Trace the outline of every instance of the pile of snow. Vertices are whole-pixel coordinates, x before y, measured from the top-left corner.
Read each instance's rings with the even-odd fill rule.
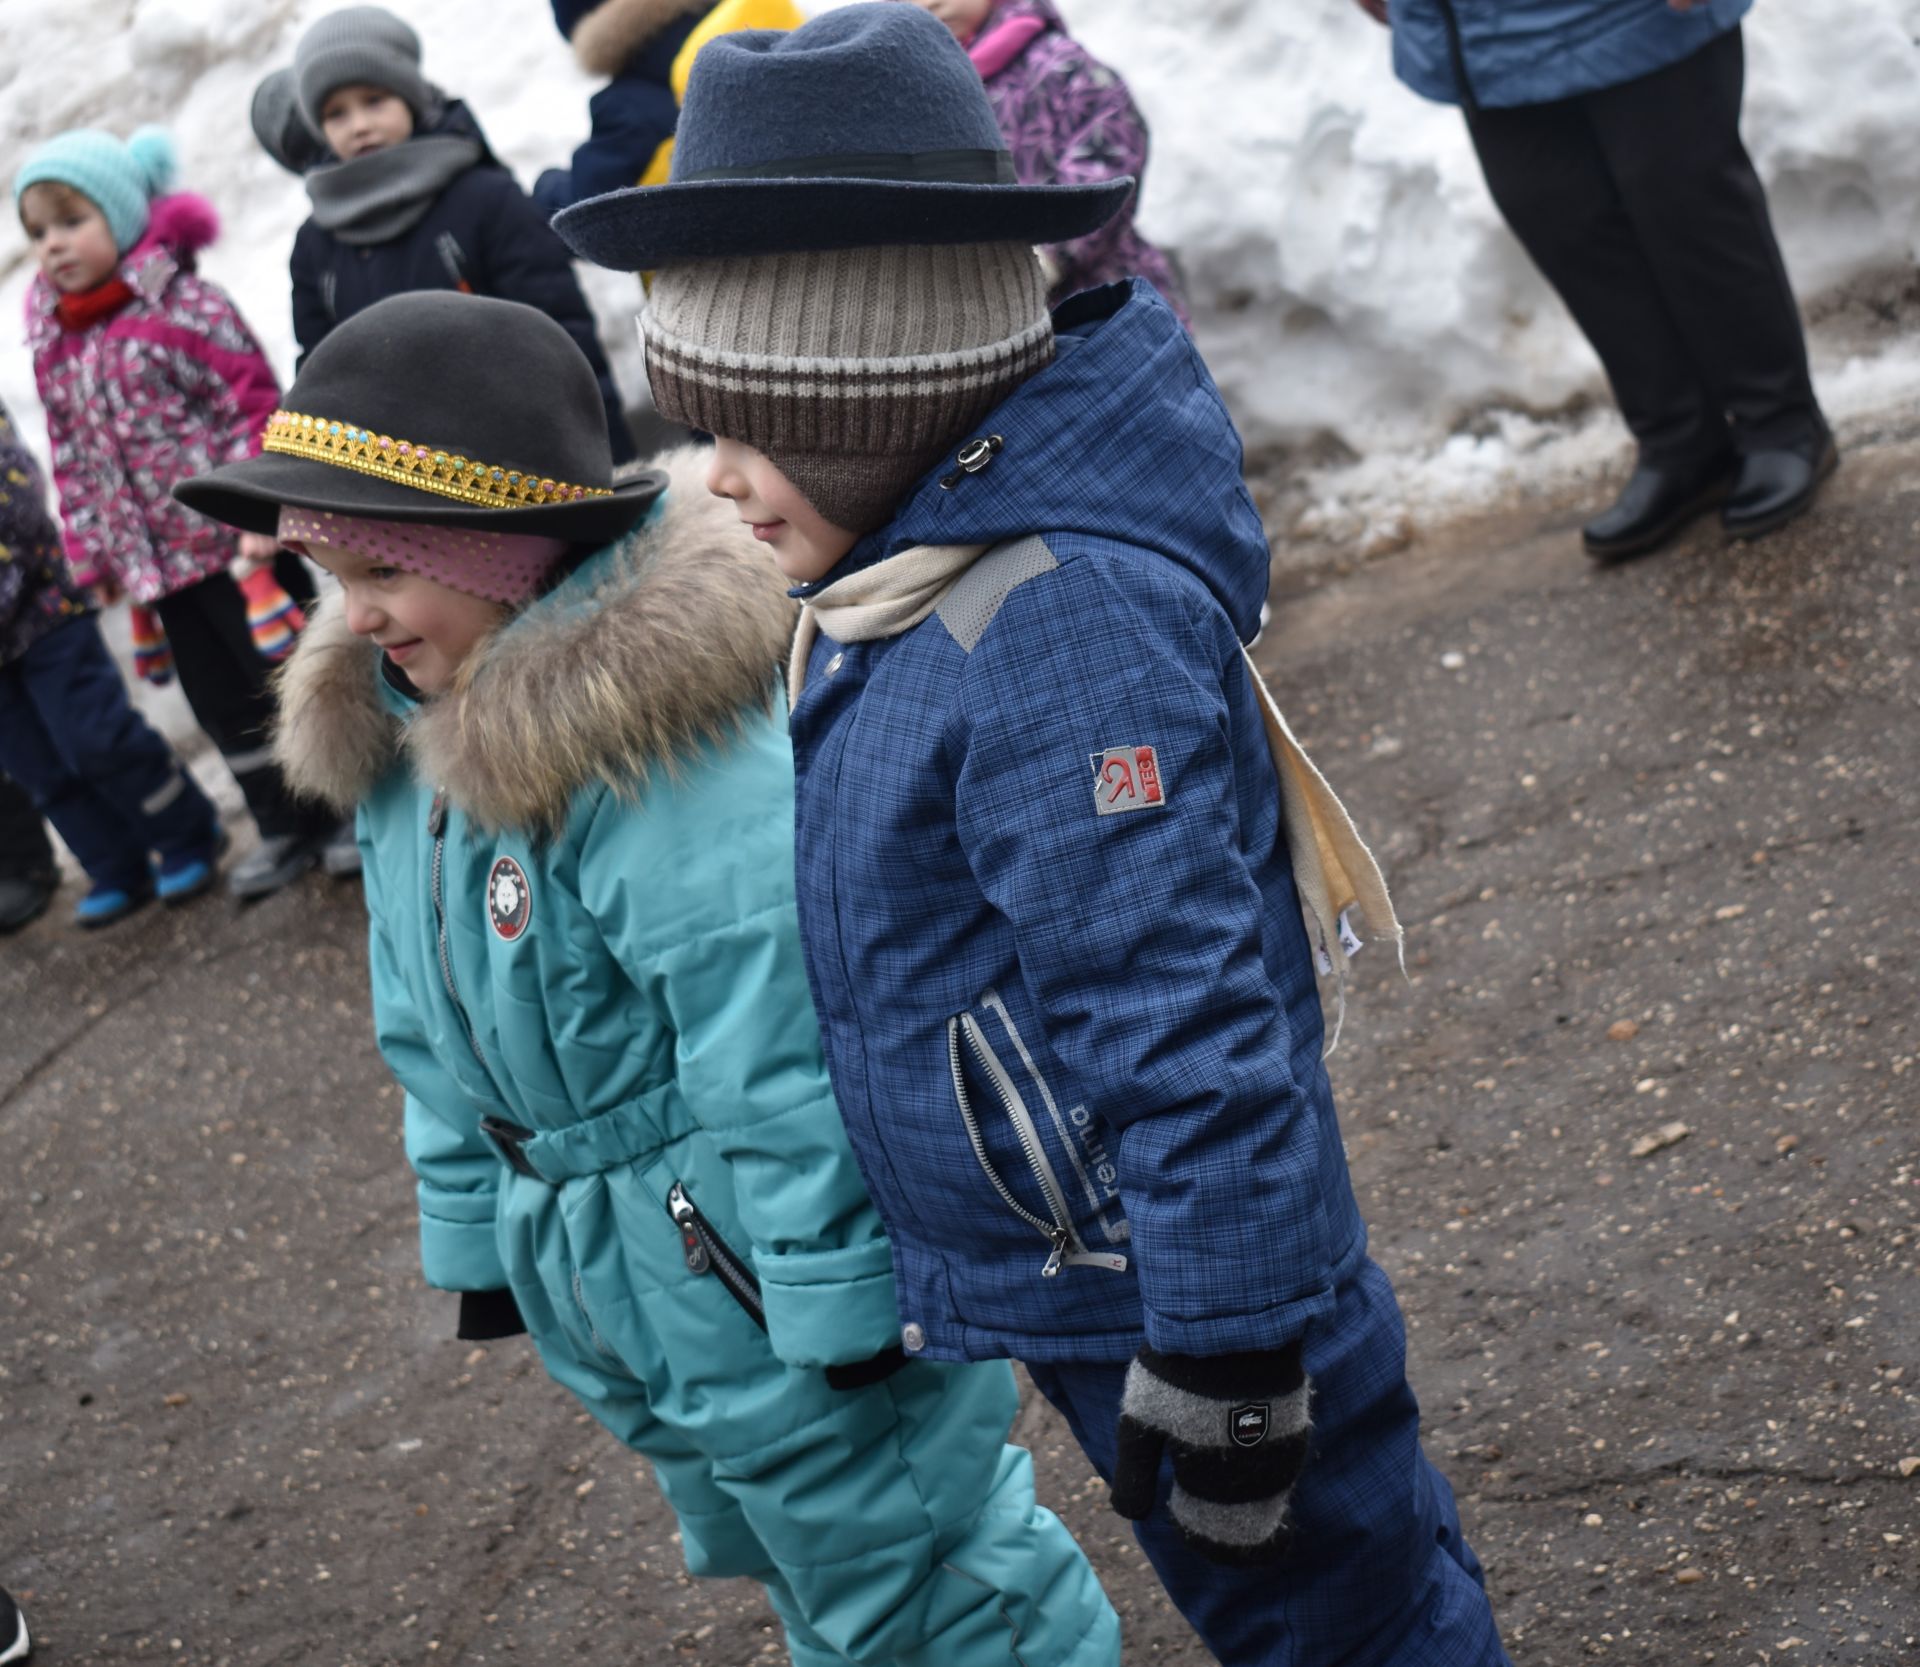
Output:
[[[1346,480],[1362,497],[1393,482],[1441,497],[1495,490],[1519,457],[1553,440],[1564,463],[1618,449],[1612,420],[1575,428],[1584,445],[1565,445],[1567,425],[1536,420],[1601,389],[1592,357],[1492,209],[1457,112],[1423,103],[1391,77],[1387,36],[1345,0],[1064,0],[1080,36],[1128,79],[1153,128],[1154,152],[1140,217],[1147,231],[1175,251],[1191,280],[1200,340],[1256,453],[1329,437],[1362,460]],[[3,0],[9,51],[0,67],[0,172],[8,177],[37,138],[84,120],[125,132],[140,121],[165,120],[180,139],[184,183],[213,197],[228,226],[204,268],[233,292],[283,372],[292,364],[285,259],[305,198],[254,146],[245,120],[251,88],[331,0],[68,0],[58,7]],[[1750,21],[1746,135],[1770,187],[1787,258],[1804,300],[1911,263],[1920,200],[1920,149],[1911,140],[1920,98],[1920,0],[1848,0],[1815,6],[1762,0]],[[414,12],[431,77],[469,100],[499,151],[526,182],[583,136],[589,83],[576,72],[541,0],[480,0],[466,7]],[[32,436],[39,418],[16,322],[30,266],[10,214],[0,222],[0,392]],[[634,283],[622,275],[583,271],[623,388],[637,397],[643,383],[633,337]],[[1824,389],[1835,408],[1911,395],[1920,375],[1904,357],[1894,367],[1822,363]]]

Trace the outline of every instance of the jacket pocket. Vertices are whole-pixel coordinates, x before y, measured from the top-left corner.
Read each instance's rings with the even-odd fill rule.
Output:
[[[948,1061],[955,1099],[973,1152],[985,1176],[1007,1209],[1048,1241],[1051,1250],[1040,1271],[1043,1277],[1054,1278],[1066,1267],[1092,1267],[1114,1272],[1126,1272],[1128,1257],[1115,1252],[1090,1250],[1075,1227],[1067,1200],[1031,1112],[1015,1080],[974,1014],[967,1011],[948,1020]],[[1017,1139],[1045,1207],[1045,1216],[1024,1205],[994,1164],[987,1145],[980,1112],[967,1088],[965,1060],[969,1055],[988,1085]]]
[[[676,1179],[668,1192],[667,1209],[680,1233],[685,1264],[689,1272],[698,1275],[713,1273],[742,1309],[763,1332],[768,1328],[759,1280],[750,1266],[733,1251],[707,1218],[698,1209],[682,1182]]]

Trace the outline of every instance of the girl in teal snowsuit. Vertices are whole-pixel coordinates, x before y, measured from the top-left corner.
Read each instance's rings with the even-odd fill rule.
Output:
[[[312,355],[256,458],[186,484],[181,498],[217,518],[277,532],[339,577],[287,669],[279,757],[300,789],[360,809],[378,1044],[402,1086],[428,1282],[462,1294],[463,1335],[529,1330],[546,1364],[620,1440],[647,1455],[679,1520],[690,1571],[761,1579],[803,1667],[848,1661],[939,1667],[1116,1667],[1119,1625],[1077,1547],[1034,1498],[1029,1455],[1004,1443],[1017,1402],[1007,1367],[901,1364],[890,1250],[860,1181],[828,1086],[802,967],[792,895],[792,771],[774,675],[793,623],[780,575],[703,485],[700,453],[669,458],[665,477],[614,490],[592,371],[553,321],[512,303],[426,293],[393,298],[346,322]]]

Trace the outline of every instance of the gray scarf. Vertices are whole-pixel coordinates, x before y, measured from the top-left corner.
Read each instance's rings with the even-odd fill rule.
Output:
[[[440,192],[450,181],[485,157],[485,148],[478,139],[459,134],[421,136],[363,157],[316,167],[303,177],[317,224],[347,245],[376,245],[405,234],[423,218]]]

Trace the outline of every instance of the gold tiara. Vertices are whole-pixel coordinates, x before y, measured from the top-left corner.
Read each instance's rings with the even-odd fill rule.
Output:
[[[304,458],[351,470],[469,504],[502,509],[536,507],[613,495],[609,489],[579,486],[489,464],[336,421],[282,410],[274,413],[266,425],[262,444],[265,451]]]

